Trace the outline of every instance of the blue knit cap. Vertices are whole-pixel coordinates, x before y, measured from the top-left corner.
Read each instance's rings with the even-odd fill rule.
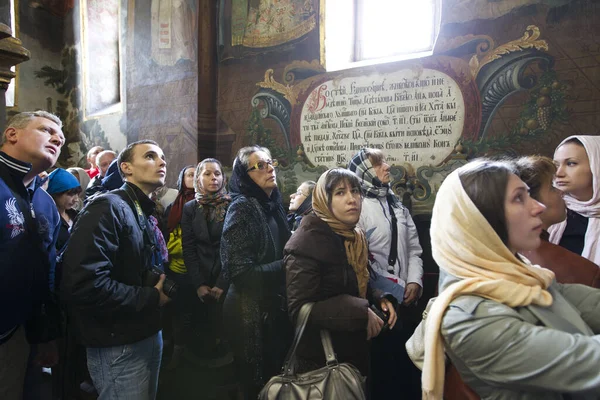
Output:
[[[79,181],[70,173],[64,169],[58,168],[49,174],[49,182],[47,190],[47,193],[52,194],[65,192],[72,189],[79,187],[80,185]]]

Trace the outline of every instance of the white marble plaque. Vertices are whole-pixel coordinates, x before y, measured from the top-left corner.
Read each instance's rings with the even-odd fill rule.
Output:
[[[325,82],[315,87],[306,99],[302,109],[300,121],[300,136],[308,159],[315,165],[330,167],[346,165],[350,158],[362,147],[379,148],[385,153],[390,164],[401,165],[408,162],[415,168],[423,165],[438,164],[451,154],[462,133],[465,111],[462,93],[458,84],[445,73],[431,69],[422,69],[417,73],[412,68],[389,73],[345,78]]]

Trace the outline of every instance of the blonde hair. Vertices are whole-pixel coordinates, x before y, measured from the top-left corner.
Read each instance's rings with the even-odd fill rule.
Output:
[[[38,117],[47,119],[55,123],[62,129],[62,122],[58,116],[49,112],[41,110],[30,112],[22,112],[17,114],[10,118],[8,122],[5,130],[11,128],[18,129],[22,129],[26,127],[29,123],[33,119]],[[2,134],[0,137],[0,147],[6,142],[6,135]]]

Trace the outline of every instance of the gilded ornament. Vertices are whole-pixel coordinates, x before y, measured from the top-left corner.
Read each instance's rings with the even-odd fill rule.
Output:
[[[521,38],[507,43],[489,51],[480,59],[481,54],[474,55],[469,62],[472,76],[475,78],[483,66],[494,60],[501,58],[503,55],[519,51],[528,48],[533,48],[539,50],[548,51],[548,43],[544,40],[537,40],[540,36],[540,31],[538,27],[534,25],[529,25]]]

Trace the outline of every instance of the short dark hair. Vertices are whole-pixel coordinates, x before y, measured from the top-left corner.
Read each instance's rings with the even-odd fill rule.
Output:
[[[462,185],[465,191],[471,200],[500,238],[504,244],[508,244],[508,231],[506,221],[504,204],[505,200],[507,187],[510,175],[516,174],[516,169],[513,163],[507,160],[500,160],[478,159],[462,167],[459,176]]]
[[[326,177],[325,185],[325,189],[327,196],[328,209],[332,209],[331,208],[332,199],[334,190],[342,183],[346,183],[350,185],[350,187],[358,189],[362,197],[362,192],[359,179],[354,173],[344,168],[335,168],[328,171]]]
[[[57,193],[53,193],[50,195],[54,198],[57,198],[63,194],[76,195],[80,194],[83,190],[81,186],[77,186],[77,187],[64,191]]]
[[[133,156],[134,148],[139,145],[144,144],[150,144],[159,147],[158,143],[156,141],[148,139],[145,139],[133,142],[127,145],[126,148],[121,151],[118,157],[118,167],[119,173],[124,180],[126,177],[123,172],[121,168],[121,164],[125,162],[130,162],[133,160]]]
[[[515,164],[517,171],[517,173],[525,184],[529,186],[530,196],[534,199],[540,201],[539,196],[541,188],[546,184],[552,185],[552,182],[557,169],[551,158],[537,155],[522,157],[516,160]]]

